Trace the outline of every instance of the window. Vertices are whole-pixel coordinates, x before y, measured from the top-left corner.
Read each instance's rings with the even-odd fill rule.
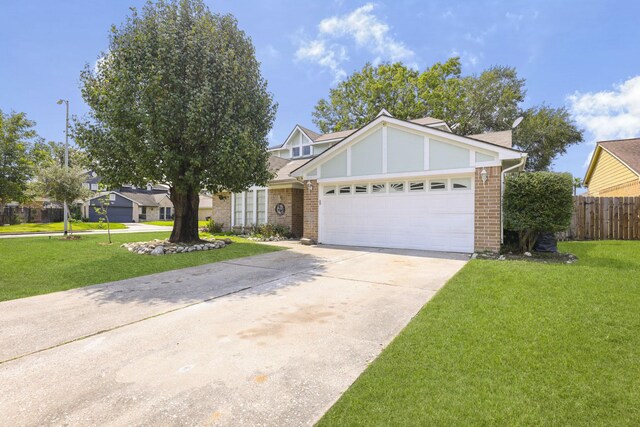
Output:
[[[109,196],[109,200],[112,201],[116,201],[116,194],[114,193],[110,193]]]
[[[293,147],[292,150],[292,157],[300,157],[300,147]]]
[[[324,187],[324,194],[327,195],[335,195],[336,193],[335,187]]]
[[[267,190],[262,187],[257,189],[252,189],[246,192],[240,193],[235,193],[233,197],[233,205],[232,226],[244,226],[256,224],[258,225],[265,224],[267,220]]]
[[[470,189],[471,187],[471,178],[456,178],[451,180],[452,184],[452,188],[453,190],[457,190]]]
[[[430,190],[440,190],[438,191],[446,190],[447,186],[447,184],[445,180],[433,180],[435,181],[430,181]]]
[[[90,184],[90,189],[94,191],[97,191],[98,189],[98,185],[97,183],[94,183]]]
[[[390,183],[389,188],[390,192],[404,192],[404,183],[402,182],[398,183]]]
[[[386,190],[386,184],[372,184],[372,193],[384,193]]]
[[[161,220],[165,220],[165,209],[164,207],[160,207],[159,219]]]
[[[351,186],[340,186],[339,189],[339,194],[351,194]]]
[[[302,147],[302,152],[303,156],[307,156],[311,155],[311,146],[309,145]]]
[[[168,220],[172,219],[171,208],[172,207],[166,207],[165,210],[165,219]]]
[[[358,194],[367,193],[367,185],[355,185],[355,193]]]
[[[83,183],[83,187],[87,189],[91,188],[90,187],[90,184],[88,183]]]
[[[409,185],[409,191],[424,191],[425,189],[425,183],[423,182],[410,182]]]

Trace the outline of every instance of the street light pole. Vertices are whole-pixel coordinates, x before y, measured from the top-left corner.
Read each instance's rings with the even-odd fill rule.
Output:
[[[66,111],[65,134],[65,146],[64,159],[65,169],[68,169],[69,165],[68,141],[69,119],[69,100],[59,99],[57,102],[58,106],[65,102],[66,106]],[[69,211],[67,202],[65,199],[64,204],[64,235],[66,236],[68,233],[68,227]]]

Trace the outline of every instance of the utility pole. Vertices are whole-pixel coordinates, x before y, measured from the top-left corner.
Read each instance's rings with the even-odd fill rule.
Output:
[[[65,134],[65,145],[64,160],[65,168],[68,169],[69,165],[68,141],[69,119],[69,100],[59,99],[57,102],[58,106],[65,102],[66,106],[66,111]],[[67,236],[68,232],[68,227],[69,211],[67,202],[65,199],[64,204],[64,235]]]

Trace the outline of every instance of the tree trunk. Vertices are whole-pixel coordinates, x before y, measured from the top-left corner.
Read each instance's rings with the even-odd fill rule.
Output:
[[[175,216],[173,228],[169,241],[173,243],[192,243],[199,242],[198,225],[199,193],[196,189],[190,189],[185,192],[181,192],[172,186],[170,189],[170,198],[174,206],[174,210]]]

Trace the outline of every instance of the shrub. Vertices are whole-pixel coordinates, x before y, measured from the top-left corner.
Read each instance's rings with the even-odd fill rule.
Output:
[[[531,251],[540,232],[557,232],[566,230],[570,225],[573,207],[573,180],[571,174],[562,174],[547,172],[531,172],[507,176],[504,195],[504,220],[505,229],[517,232],[519,236],[519,244],[522,251]]]
[[[263,224],[261,225],[253,225],[245,229],[245,232],[253,236],[265,238],[276,237],[281,237],[288,238],[293,237],[288,227],[282,225],[274,224]]]
[[[205,231],[212,234],[217,233],[221,233],[222,231],[222,224],[218,223],[217,223],[212,219],[210,219],[207,223],[204,228],[204,232]]]

